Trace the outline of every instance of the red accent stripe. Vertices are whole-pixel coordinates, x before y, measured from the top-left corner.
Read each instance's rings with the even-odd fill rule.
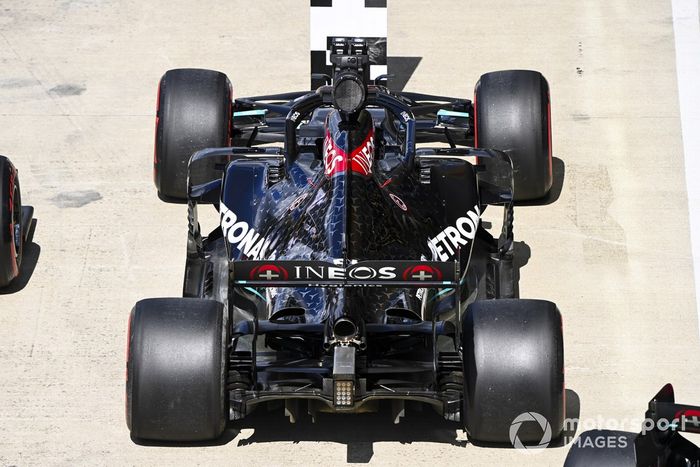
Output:
[[[372,173],[374,154],[374,143],[372,142],[374,135],[374,127],[371,128],[369,132],[361,144],[351,152],[350,160],[351,164],[350,164],[352,172],[367,176]]]
[[[18,273],[17,256],[15,248],[14,225],[12,221],[14,217],[14,188],[16,173],[14,168],[11,163],[9,166],[10,173],[9,182],[9,207],[8,212],[10,215],[10,220],[9,227],[11,243],[12,248],[10,249],[11,253],[12,277],[17,277]]]
[[[233,101],[233,90],[231,84],[229,80],[228,86],[229,90],[228,97],[228,113],[229,123],[227,131],[228,132],[227,137],[227,145],[232,147],[233,125],[233,113],[232,109]]]
[[[477,105],[477,101],[476,88],[474,94],[473,108],[474,134],[474,147],[479,147],[478,144],[478,136]],[[479,165],[479,158],[475,156],[475,164]]]
[[[126,354],[126,359],[127,363],[129,361],[131,337],[131,330],[133,314],[130,313],[128,321],[127,332]],[[128,369],[125,376],[128,381]]]
[[[383,188],[390,184],[392,182],[392,178],[390,178],[388,179],[380,185],[380,188]]]
[[[131,333],[131,329],[133,314],[133,312],[129,315],[127,331],[126,354],[125,377],[125,416],[128,420],[128,398],[127,387],[129,376],[128,371],[129,357],[130,353]]]
[[[476,89],[474,95],[473,107],[474,133],[474,146],[478,148],[478,133],[477,108],[477,104]]]
[[[374,155],[374,127],[371,127],[360,145],[349,151],[349,156],[336,142],[327,128],[323,146],[324,172],[326,176],[331,177],[339,173],[344,173],[349,169],[351,172],[367,176],[372,174]]]
[[[153,175],[154,181],[157,185],[157,166],[158,162],[157,153],[158,129],[159,125],[160,103],[162,78],[158,81],[157,95],[156,110],[155,123],[154,146],[153,161],[154,165],[153,170]]]
[[[552,142],[551,119],[551,113],[550,96],[548,90],[547,101],[547,114],[548,136],[548,153],[549,173],[552,173]]]
[[[562,370],[562,395],[563,393],[562,402],[562,413],[566,415],[566,374],[565,365],[563,365]],[[563,317],[560,312],[560,329],[563,337]]]

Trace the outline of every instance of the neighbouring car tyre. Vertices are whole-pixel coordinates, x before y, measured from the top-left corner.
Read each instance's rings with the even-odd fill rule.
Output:
[[[8,158],[0,155],[0,287],[8,286],[18,275],[21,267],[24,238],[21,225],[22,211],[20,187],[17,171]]]
[[[552,185],[552,157],[549,89],[546,79],[538,71],[518,70],[507,70],[488,73],[481,76],[475,87],[474,111],[475,117],[475,146],[502,150],[512,158],[514,173],[514,196],[516,201],[535,200],[546,196]]]
[[[550,426],[552,441],[562,434],[565,413],[564,402],[564,372],[562,326],[560,313],[553,303],[541,300],[501,299],[474,302],[468,307],[464,321],[462,335],[464,371],[464,419],[469,438],[475,441],[497,443],[512,443],[510,428],[521,414],[539,414],[516,427],[518,439],[523,443],[541,443],[545,430],[543,417]]]
[[[225,384],[227,369],[227,324],[224,319],[223,305],[217,301],[189,298],[156,298],[138,301],[130,314],[127,360],[126,405],[127,424],[134,438],[165,441],[199,441],[217,439],[225,429],[227,417]]]
[[[230,82],[225,74],[216,71],[200,69],[176,69],[167,71],[160,81],[157,106],[154,163],[154,180],[160,198],[169,202],[182,202],[187,200],[188,163],[192,154],[200,149],[229,146],[232,126],[232,90]],[[214,162],[204,162],[198,164],[190,174],[194,183],[204,183],[221,175],[214,168]]]
[[[584,432],[573,442],[565,461],[564,467],[587,467],[591,466],[602,467],[636,467],[635,439],[636,434],[628,432],[612,430],[601,430],[597,429]]]

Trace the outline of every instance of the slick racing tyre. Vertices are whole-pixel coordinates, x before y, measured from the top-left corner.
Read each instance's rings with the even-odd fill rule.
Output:
[[[157,298],[138,301],[130,315],[127,358],[126,404],[127,425],[135,439],[181,442],[190,442],[216,439],[222,434],[227,421],[225,384],[227,369],[227,336],[222,304],[216,301],[191,298]]]
[[[21,267],[24,238],[21,225],[22,210],[20,188],[17,171],[10,161],[5,156],[0,156],[0,287],[6,286],[18,276]]]
[[[548,193],[552,185],[552,158],[549,90],[547,81],[539,72],[523,70],[507,70],[493,72],[482,75],[475,88],[474,110],[475,118],[475,146],[501,150],[507,153],[512,159],[514,172],[514,196],[516,201],[524,201],[542,198]]]
[[[232,94],[231,85],[226,75],[216,71],[197,69],[175,69],[165,73],[159,84],[156,123],[154,166],[154,180],[160,198],[169,202],[184,202],[187,198],[188,161],[193,153],[201,149],[230,146],[232,115]],[[203,161],[196,166],[190,174],[194,183],[205,183],[221,175],[214,168],[214,162]]]
[[[469,438],[474,441],[515,445],[544,444],[559,437],[562,433],[564,418],[564,376],[561,316],[554,303],[540,300],[504,299],[473,302],[469,307],[463,322],[464,402],[465,425]]]

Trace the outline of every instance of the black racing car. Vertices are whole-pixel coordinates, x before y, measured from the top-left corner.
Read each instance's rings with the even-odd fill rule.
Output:
[[[650,400],[641,433],[599,429],[586,431],[572,444],[564,465],[568,467],[684,467],[700,467],[700,448],[681,435],[682,432],[700,434],[700,406],[693,406],[675,403],[674,389],[671,384],[667,384]]]
[[[131,312],[127,369],[127,423],[133,438],[175,441],[216,439],[230,420],[239,420],[267,402],[282,400],[292,422],[300,412],[356,413],[376,410],[380,402],[389,401],[397,422],[407,400],[429,405],[448,420],[461,422],[473,441],[508,443],[511,422],[524,411],[545,415],[554,438],[561,434],[564,416],[564,377],[561,315],[549,301],[518,299],[514,271],[513,202],[542,199],[553,185],[548,83],[539,72],[518,70],[486,73],[476,85],[474,100],[389,91],[385,75],[369,82],[366,44],[361,40],[336,39],[332,45],[333,78],[315,91],[232,99],[231,83],[223,73],[196,69],[170,70],[160,80],[156,122],[155,181],[161,200],[187,204],[189,225],[183,297],[140,300]],[[220,224],[204,237],[197,215],[200,204],[213,204],[220,214]],[[479,221],[489,205],[503,209],[502,225],[494,236]],[[522,426],[518,435],[522,442],[541,440],[542,428]]]
[[[33,208],[28,206],[22,206],[18,171],[7,157],[0,155],[0,284],[0,288],[8,286],[19,274],[21,270],[23,247],[29,233],[33,215]]]

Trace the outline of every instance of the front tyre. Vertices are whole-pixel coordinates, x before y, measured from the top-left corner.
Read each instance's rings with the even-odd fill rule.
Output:
[[[126,409],[127,425],[133,437],[139,439],[184,442],[204,441],[219,438],[226,426],[226,396],[225,385],[227,370],[227,324],[224,319],[223,305],[216,301],[191,298],[157,298],[138,301],[131,313],[129,325],[126,396]]]
[[[24,239],[21,222],[22,216],[21,194],[17,171],[8,158],[0,155],[0,287],[4,287],[10,284],[19,274],[22,261],[22,255],[24,244]]]
[[[545,197],[551,188],[553,179],[552,170],[551,130],[549,88],[547,81],[540,72],[525,70],[506,70],[484,74],[476,84],[474,101],[476,130],[475,137],[475,146],[501,150],[508,154],[513,162],[514,196],[516,201],[527,201]]]
[[[154,163],[154,180],[160,199],[170,202],[182,202],[187,200],[188,162],[193,153],[206,148],[227,147],[230,143],[232,124],[232,90],[230,82],[226,75],[217,71],[201,69],[174,69],[165,73],[159,84],[157,109]],[[205,183],[220,176],[220,172],[215,169],[213,161],[202,161],[189,174],[194,184]]]
[[[470,439],[481,442],[512,444],[511,427],[515,425],[519,442],[540,444],[547,441],[545,434],[548,424],[551,441],[562,434],[565,413],[564,404],[564,377],[562,328],[561,315],[553,303],[541,300],[502,299],[473,302],[468,308],[463,322],[464,402],[465,425]]]

